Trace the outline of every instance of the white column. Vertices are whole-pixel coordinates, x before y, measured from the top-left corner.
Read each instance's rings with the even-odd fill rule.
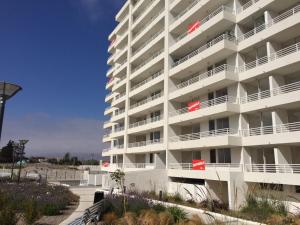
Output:
[[[169,26],[172,15],[169,13],[170,2],[169,0],[165,0],[165,27],[164,25],[165,30],[164,49],[165,47],[164,56],[164,126],[163,130],[164,140],[164,149],[162,149],[166,151],[166,169],[168,166],[168,155],[169,157],[168,150],[169,128],[168,123],[169,103],[168,99],[169,93],[169,70],[171,66],[170,64],[169,51],[171,36],[169,32]]]

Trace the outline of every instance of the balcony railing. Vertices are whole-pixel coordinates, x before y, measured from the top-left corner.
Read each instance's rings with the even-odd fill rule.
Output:
[[[161,116],[151,117],[153,118],[148,118],[148,119],[136,122],[129,125],[129,128],[133,128],[142,126],[148,124],[153,123],[159,121],[161,121],[163,117],[162,114]]]
[[[200,101],[199,109],[195,110],[196,111],[202,110],[202,109],[211,107],[222,104],[227,103],[238,104],[238,100],[236,97],[225,95],[227,96],[223,96],[213,99],[201,102]],[[171,117],[188,113],[190,113],[189,108],[190,107],[186,107],[179,109],[175,111],[171,111],[169,114]]]
[[[292,123],[282,124],[274,126],[269,126],[259,127],[242,130],[241,131],[242,135],[245,137],[252,136],[256,136],[272,134],[279,133],[284,133],[299,132],[300,130],[300,122],[296,122]]]
[[[148,83],[158,77],[162,75],[164,71],[165,70],[162,70],[158,72],[149,77],[141,82],[137,84],[132,87],[131,86],[131,91],[132,91]]]
[[[175,67],[183,63],[197,55],[207,49],[217,44],[222,41],[226,40],[231,41],[235,41],[235,37],[227,34],[223,34],[218,37],[214,39],[208,43],[193,51],[184,57],[180,59],[173,63],[172,67],[174,68]]]
[[[141,147],[151,145],[159,144],[163,143],[163,139],[161,138],[159,139],[149,140],[145,141],[130,143],[129,144],[129,148]]]
[[[292,173],[293,174],[295,173],[300,174],[300,164],[245,164],[244,169],[245,167],[245,172],[264,173],[284,173],[288,174]]]
[[[170,142],[179,142],[186,141],[197,140],[202,138],[213,137],[222,136],[226,136],[233,135],[238,136],[239,134],[238,130],[233,129],[229,128],[226,128],[222,129],[215,130],[200,132],[196,133],[186,134],[174,136],[169,138]]]
[[[246,96],[240,98],[240,104],[243,104],[259,100],[271,97],[272,95],[275,96],[292,92],[300,90],[300,81],[281,86],[277,88],[256,93]]]
[[[182,82],[176,85],[177,89],[179,89],[187,87],[193,84],[208,78],[220,73],[220,72],[227,71],[235,72],[235,67],[230,65],[225,64],[220,66],[219,66],[213,69],[203,73],[200,73],[194,74],[192,78],[188,80]]]
[[[272,26],[277,23],[290,17],[300,12],[300,5],[298,5],[293,8],[285,12],[274,18],[267,24],[263,24],[257,27],[256,27],[252,30],[242,35],[237,38],[237,41],[240,42],[251,37],[260,32]]]
[[[151,96],[134,104],[130,106],[130,109],[132,109],[145,104],[155,100],[161,97],[162,97],[162,93],[159,93],[153,96]]]
[[[238,9],[237,7],[236,14],[238,14],[242,12],[249,8],[249,7],[253,5],[259,1],[261,0],[251,0],[249,1],[240,7]]]
[[[225,6],[221,6],[204,18],[200,20],[200,22],[201,26],[212,19],[214,17],[220,13],[225,11],[229,12],[233,12],[234,11],[230,8]],[[174,40],[176,41],[174,42],[177,42],[181,40],[190,34],[189,33],[187,30],[186,32],[182,34]]]
[[[154,163],[125,163],[124,165],[123,163],[123,168],[130,168],[143,169],[151,167],[153,167],[154,169],[155,165]]]
[[[121,114],[125,113],[125,109],[120,109],[115,111],[115,116],[121,115]]]
[[[220,169],[223,171],[235,171],[240,170],[238,171],[243,171],[243,166],[242,164],[234,163],[205,163],[205,166],[206,170],[215,170]],[[170,163],[168,168],[170,169],[183,170],[193,170],[193,166],[192,163]]]
[[[274,53],[273,53],[269,56],[265,56],[263,57],[246,64],[243,65],[238,68],[239,72],[244,72],[257,67],[276,60],[296,52],[299,52],[300,48],[300,42],[298,43],[297,43],[282,49]]]
[[[124,145],[122,144],[123,145],[118,145],[104,149],[103,148],[102,152],[107,152],[113,150],[124,149]]]
[[[126,64],[127,60],[126,58],[123,62],[121,62],[117,67],[116,65],[116,70],[117,70],[125,64]]]
[[[151,19],[145,24],[135,33],[133,35],[133,39],[134,39],[148,27],[150,27],[151,23],[166,10],[164,9],[163,9],[158,12],[158,13],[151,17]]]
[[[105,112],[106,112],[112,108],[113,107],[109,106],[105,108]]]
[[[120,132],[125,130],[125,129],[124,125],[123,127],[116,127],[114,131],[116,132]]]
[[[143,14],[144,16],[144,12],[145,13],[147,9],[149,9],[155,0],[147,0],[147,4],[144,6],[144,10],[138,14],[138,16],[133,19],[133,25]]]
[[[126,92],[124,92],[120,94],[115,97],[115,100],[117,100],[125,96],[126,94]]]
[[[201,1],[203,0],[196,0],[194,1],[186,8],[177,15],[174,17],[174,22],[181,18],[181,17],[189,11],[196,5]]]
[[[150,57],[144,61],[139,65],[132,70],[133,74],[135,72],[150,62],[162,54],[164,51],[162,48],[160,51],[159,49],[159,51],[155,53]]]
[[[157,37],[162,33],[165,31],[163,29],[159,31],[153,35],[146,41],[137,49],[133,51],[133,56],[137,54],[139,52],[144,48],[150,44],[148,43],[150,43]]]

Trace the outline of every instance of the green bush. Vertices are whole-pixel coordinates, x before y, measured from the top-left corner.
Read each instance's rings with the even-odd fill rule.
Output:
[[[156,211],[158,213],[163,212],[167,209],[166,208],[164,205],[160,204],[154,204],[152,207],[152,209]]]
[[[60,207],[58,205],[52,204],[46,204],[43,209],[43,214],[47,216],[51,216],[60,215]]]
[[[5,207],[7,208],[3,208],[0,212],[0,224],[3,225],[15,225],[17,222],[17,220],[15,212],[11,207]]]
[[[37,204],[35,200],[31,199],[32,200],[29,200],[25,203],[24,208],[24,217],[27,223],[31,225],[32,224],[37,220],[39,215],[38,210]]]
[[[176,207],[170,207],[166,210],[173,216],[173,218],[176,223],[186,219],[187,217],[187,213],[180,208]]]

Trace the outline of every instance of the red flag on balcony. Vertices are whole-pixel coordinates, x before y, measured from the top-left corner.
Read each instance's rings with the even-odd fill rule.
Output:
[[[192,160],[192,170],[205,170],[205,160]]]
[[[197,21],[193,23],[188,26],[188,33],[192,33],[193,32],[200,27],[200,21]]]
[[[104,161],[103,163],[102,161],[102,166],[105,167],[109,167],[109,162],[108,161]]]
[[[192,112],[200,109],[200,100],[196,100],[198,101],[190,102],[188,104],[188,112]]]

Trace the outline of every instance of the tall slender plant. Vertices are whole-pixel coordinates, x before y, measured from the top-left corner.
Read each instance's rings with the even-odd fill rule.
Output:
[[[126,211],[126,204],[125,187],[125,173],[119,169],[116,170],[116,171],[110,174],[111,179],[117,183],[118,187],[121,191],[123,198],[123,210],[125,215]]]

